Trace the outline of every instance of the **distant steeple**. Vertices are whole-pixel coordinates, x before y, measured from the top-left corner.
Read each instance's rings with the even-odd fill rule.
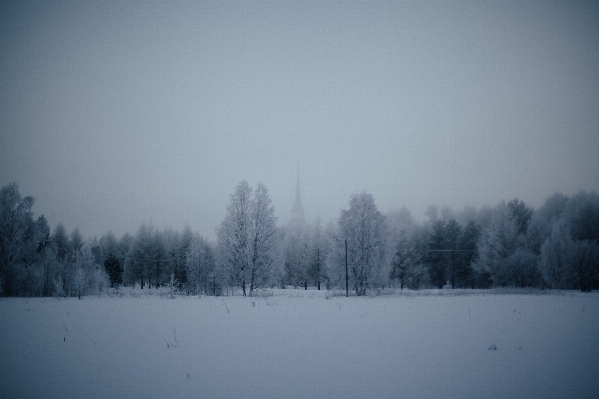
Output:
[[[304,209],[301,202],[300,184],[299,163],[298,165],[297,174],[297,178],[296,193],[295,202],[291,210],[292,216],[292,221],[299,221],[304,222]]]

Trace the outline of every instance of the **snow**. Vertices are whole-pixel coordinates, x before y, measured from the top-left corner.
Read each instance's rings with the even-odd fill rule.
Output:
[[[453,292],[449,295],[433,291],[413,295],[348,298],[325,291],[275,290],[272,296],[255,298],[234,297],[175,297],[132,293],[123,297],[91,297],[62,299],[42,298],[1,298],[0,303],[0,398],[232,398],[400,398],[596,398],[599,390],[599,296],[595,294],[564,293],[547,295],[530,295]]]

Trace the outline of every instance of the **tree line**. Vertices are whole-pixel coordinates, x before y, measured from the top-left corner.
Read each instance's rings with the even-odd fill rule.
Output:
[[[363,192],[352,195],[347,208],[341,211],[338,219],[323,226],[319,218],[313,224],[294,218],[286,226],[278,226],[267,187],[260,183],[255,190],[243,180],[233,189],[223,222],[216,228],[217,240],[212,242],[186,227],[180,232],[169,229],[160,230],[143,222],[134,235],[127,233],[118,239],[111,231],[99,238],[83,238],[78,228],[68,233],[60,222],[52,230],[43,215],[35,218],[32,209],[35,201],[31,196],[21,197],[16,182],[0,189],[0,296],[78,296],[97,294],[120,286],[155,287],[168,286],[174,292],[193,295],[219,295],[233,291],[250,296],[262,287],[349,288],[356,295],[366,295],[368,291],[394,287],[416,290],[424,287],[455,288],[526,287],[579,290],[585,292],[599,288],[599,196],[595,193],[582,192],[570,197],[558,193],[548,198],[537,211],[517,199],[478,209],[469,206],[457,212],[449,208],[430,207],[425,222],[416,221],[406,207],[384,215],[377,209],[373,195]]]

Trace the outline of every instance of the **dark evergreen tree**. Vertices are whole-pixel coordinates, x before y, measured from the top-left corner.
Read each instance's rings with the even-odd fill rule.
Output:
[[[405,228],[400,230],[397,234],[395,246],[395,251],[392,258],[391,269],[389,277],[392,280],[397,280],[400,284],[400,289],[403,289],[408,281],[408,272],[417,262],[414,249],[414,244],[408,235],[408,232]]]
[[[111,287],[113,287],[121,285],[123,280],[123,268],[121,264],[114,254],[110,253],[104,263],[105,270],[109,277]]]
[[[446,254],[444,253],[445,247],[445,221],[441,220],[436,220],[432,225],[432,231],[429,237],[426,257],[426,262],[429,268],[429,273],[431,281],[437,288],[441,288],[445,285],[447,280],[446,277],[447,273],[446,268]]]
[[[445,223],[444,232],[443,248],[445,252],[445,257],[448,270],[447,271],[448,276],[452,289],[455,288],[456,282],[456,271],[459,267],[458,263],[460,250],[459,245],[459,239],[461,235],[462,229],[455,219],[452,218]]]
[[[471,264],[475,261],[477,254],[477,242],[480,236],[480,227],[473,221],[469,221],[465,228],[463,229],[459,238],[458,249],[459,247],[458,259],[455,271],[456,285],[461,288],[468,287],[468,286],[474,288],[477,284],[477,278]]]
[[[143,222],[135,237],[127,254],[124,270],[123,278],[127,284],[134,284],[139,282],[142,290],[148,281],[148,277],[154,261],[153,252],[153,242],[152,237],[154,234],[152,226],[148,226]]]

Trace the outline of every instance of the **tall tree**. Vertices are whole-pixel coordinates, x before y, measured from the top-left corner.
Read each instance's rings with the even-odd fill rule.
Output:
[[[586,239],[573,242],[571,249],[571,260],[573,268],[573,278],[575,287],[583,292],[591,292],[593,288],[597,288],[599,277],[599,244],[595,241]]]
[[[104,261],[104,267],[108,275],[111,287],[117,287],[121,285],[123,280],[123,268],[120,262],[112,252],[109,252],[108,256]]]
[[[218,295],[221,289],[222,283],[222,277],[216,267],[213,247],[209,244],[207,240],[198,236],[191,241],[186,254],[186,263],[189,291],[201,295],[202,293],[207,294]]]
[[[567,225],[563,220],[554,224],[552,230],[550,237],[546,239],[541,248],[541,259],[539,264],[539,268],[542,273],[545,280],[550,287],[558,289],[570,288],[572,280],[572,271],[568,259],[568,253],[572,243],[570,232]]]
[[[60,261],[67,261],[70,251],[70,242],[65,228],[62,223],[58,223],[52,233],[51,240],[54,247],[57,258]]]
[[[541,248],[539,267],[547,284],[553,288],[562,289],[579,289],[586,292],[599,287],[599,265],[595,255],[599,246],[599,196],[595,193],[580,192],[568,200],[558,220],[553,223],[551,234],[544,242]]]
[[[160,231],[156,230],[151,236],[149,252],[148,281],[150,289],[152,285],[159,287],[169,282],[171,275],[170,265],[172,261],[169,256],[169,252],[170,242],[169,238],[170,232],[166,231]]]
[[[190,291],[195,293],[201,295],[204,284],[207,279],[208,269],[205,259],[204,252],[204,246],[202,240],[199,238],[192,240],[186,254],[186,267],[187,281],[190,286]]]
[[[347,240],[348,254],[348,265],[352,282],[357,296],[366,295],[367,289],[375,284],[387,281],[388,275],[383,275],[383,268],[386,252],[386,234],[387,230],[384,218],[375,205],[373,195],[362,192],[351,197],[348,210],[342,210],[338,223],[341,236]]]
[[[303,223],[294,223],[288,226],[283,242],[284,262],[285,280],[290,284],[297,288],[300,283],[305,283],[306,286],[309,278],[310,252],[310,241],[308,224]]]
[[[473,288],[477,285],[476,277],[472,266],[478,255],[477,244],[480,234],[480,228],[475,222],[471,220],[462,231],[459,240],[459,247],[460,251],[458,255],[459,258],[455,272],[458,287],[465,287],[469,286]]]
[[[250,260],[251,246],[252,214],[252,189],[246,181],[242,181],[236,187],[234,192],[230,197],[230,201],[225,218],[221,224],[217,229],[217,237],[219,246],[225,262],[230,271],[231,284],[242,289],[244,297],[246,294],[246,284],[249,279],[248,273]]]
[[[214,296],[218,296],[222,294],[222,290],[225,282],[225,276],[216,259],[216,252],[213,244],[206,239],[203,240],[204,248],[203,257],[204,263],[208,272],[205,284],[205,292]]]
[[[456,282],[457,269],[459,268],[458,261],[459,263],[459,256],[461,249],[459,246],[459,239],[462,233],[462,229],[455,219],[451,218],[446,223],[444,231],[444,250],[446,251],[445,256],[448,267],[448,276],[452,289],[455,288]]]
[[[25,259],[34,257],[37,247],[37,241],[41,235],[36,228],[31,209],[35,201],[32,196],[21,198],[17,183],[11,183],[0,188],[0,283],[1,293],[6,296],[19,295],[20,291],[19,286],[27,263]]]
[[[252,242],[251,247],[250,280],[250,297],[255,287],[259,287],[269,280],[270,276],[271,268],[273,262],[276,239],[276,218],[274,215],[274,208],[266,187],[260,182],[254,194],[254,198],[252,202],[252,226],[251,235]]]
[[[68,257],[71,262],[73,262],[81,250],[84,242],[83,238],[78,227],[75,227],[70,235],[69,244],[69,255]]]
[[[42,280],[42,296],[50,296],[50,286],[51,276],[53,275],[55,263],[55,256],[51,244],[51,230],[45,217],[42,214],[37,220],[38,231],[40,232],[40,237],[36,251],[37,253],[39,263],[43,271]]]
[[[101,283],[101,279],[105,274],[101,274],[95,264],[91,248],[88,242],[82,243],[80,249],[76,252],[74,262],[74,271],[72,277],[72,286],[76,295],[80,300],[82,296],[90,292],[97,292],[98,287]]]
[[[414,228],[414,221],[410,211],[403,207],[398,211],[394,211],[386,216],[388,226],[390,235],[390,239],[394,246],[394,252],[391,259],[391,270],[389,276],[390,280],[398,280],[401,290],[406,285],[408,276],[408,271],[415,264],[417,255],[414,249],[414,244],[412,239],[412,235]]]
[[[230,270],[231,281],[233,285],[241,288],[244,296],[247,294],[246,287],[248,284],[250,297],[255,289],[271,279],[271,269],[275,255],[275,246],[277,232],[273,206],[267,189],[261,182],[254,192],[246,181],[242,181],[237,186],[231,197],[225,218],[217,230],[218,244],[222,255]]]
[[[397,280],[400,284],[400,289],[403,289],[408,280],[408,274],[409,272],[417,262],[417,254],[413,247],[413,243],[409,234],[407,228],[402,228],[395,236],[395,251],[392,259],[391,270],[389,278],[392,280]]]
[[[582,191],[569,200],[563,215],[570,228],[573,240],[588,240],[599,243],[599,195],[596,193],[589,193]]]
[[[443,220],[437,220],[432,223],[432,231],[428,243],[426,258],[426,262],[428,265],[431,282],[438,288],[442,288],[446,284],[447,278],[447,268],[446,255],[444,252],[446,243],[445,242],[445,236],[446,222]]]
[[[514,221],[518,229],[518,233],[524,235],[526,234],[531,218],[533,214],[533,210],[526,206],[526,205],[523,201],[519,201],[517,198],[510,201],[507,205],[510,210],[512,214],[512,218]]]
[[[568,197],[560,193],[557,193],[546,199],[545,203],[532,215],[529,228],[528,227],[526,238],[526,245],[532,252],[539,256],[541,253],[541,248],[544,242],[552,233],[552,229],[555,222],[560,219],[565,209],[568,202]]]
[[[479,256],[475,266],[478,273],[488,273],[494,285],[502,286],[515,285],[513,273],[510,273],[511,268],[507,260],[519,247],[523,247],[524,236],[520,234],[520,227],[511,210],[503,201],[493,211],[493,215],[490,222],[483,230],[478,244]]]
[[[148,280],[149,272],[154,263],[153,236],[154,234],[153,227],[142,223],[138,230],[126,257],[124,272],[124,280],[130,284],[140,283],[142,290]]]
[[[99,242],[100,252],[100,256],[109,280],[111,287],[118,287],[123,283],[124,261],[124,257],[123,257],[119,247],[119,242],[115,236],[110,230],[105,235],[100,238]]]
[[[187,272],[186,256],[194,238],[190,226],[186,225],[181,235],[177,234],[175,239],[171,246],[170,255],[172,260],[171,265],[172,273],[180,291],[186,285],[188,277]]]

